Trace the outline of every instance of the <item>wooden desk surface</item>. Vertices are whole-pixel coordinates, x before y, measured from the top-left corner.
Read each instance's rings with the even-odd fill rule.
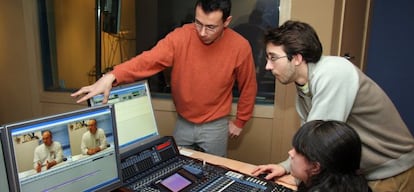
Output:
[[[204,161],[205,161],[211,164],[222,166],[235,170],[248,175],[253,175],[251,174],[256,167],[256,165],[254,165],[247,163],[231,159],[204,153],[185,148],[181,148],[180,151],[181,154],[187,156]],[[294,180],[292,176],[288,175],[290,176],[285,176],[277,179],[275,182],[279,184],[283,185],[291,189],[296,190],[296,186],[288,183]]]

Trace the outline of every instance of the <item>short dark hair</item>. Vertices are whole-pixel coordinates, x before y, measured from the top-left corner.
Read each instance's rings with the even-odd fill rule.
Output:
[[[48,132],[51,138],[53,137],[53,135],[51,131],[52,130],[46,129],[48,130],[43,130],[41,134],[42,134],[42,137],[44,133]]]
[[[230,16],[231,10],[231,0],[197,0],[194,10],[196,9],[196,7],[200,5],[202,9],[205,13],[210,13],[214,11],[220,10],[223,14],[222,18],[223,22]]]
[[[293,55],[301,54],[306,62],[311,63],[315,63],[319,61],[321,57],[322,53],[322,45],[316,32],[309,24],[302,22],[289,20],[280,26],[274,29],[270,29],[265,36],[265,44],[271,43],[277,46],[282,46],[287,55],[289,60],[293,59]]]
[[[346,123],[337,121],[329,121],[315,120],[304,124],[295,135],[293,139],[292,144],[296,151],[304,156],[309,160],[313,162],[320,162],[322,166],[323,166],[340,173],[345,173],[359,169],[361,156],[361,142],[357,133],[350,127]]]
[[[97,120],[95,119],[89,119],[87,124],[90,125],[91,121],[92,122],[96,125],[97,124]]]
[[[302,155],[311,162],[318,162],[320,165],[320,171],[318,175],[311,176],[308,183],[305,186],[302,182],[297,189],[308,189],[310,191],[318,191],[314,189],[321,191],[368,191],[368,186],[364,176],[359,173],[362,147],[360,138],[356,131],[345,123],[338,121],[331,121],[316,120],[305,123],[293,137],[292,144],[297,153]]]

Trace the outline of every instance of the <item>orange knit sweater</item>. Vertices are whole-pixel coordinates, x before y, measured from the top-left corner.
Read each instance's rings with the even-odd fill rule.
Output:
[[[116,78],[114,85],[128,83],[151,76],[159,72],[168,67],[172,67],[171,82],[172,96],[178,114],[187,120],[194,123],[206,123],[228,115],[231,111],[232,97],[232,88],[235,81],[237,81],[240,92],[240,98],[237,107],[237,111],[235,123],[238,127],[242,128],[251,117],[254,106],[257,89],[255,68],[251,51],[248,41],[232,30],[228,28],[225,29],[222,37],[209,45],[203,44],[200,40],[193,24],[188,24],[176,29],[161,40],[150,50],[144,52],[128,61],[116,66],[112,72]]]

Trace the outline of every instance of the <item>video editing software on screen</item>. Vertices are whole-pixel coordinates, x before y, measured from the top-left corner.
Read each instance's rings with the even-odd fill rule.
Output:
[[[117,135],[113,105],[103,105],[98,107],[94,107],[57,115],[5,125],[6,139],[9,151],[12,171],[11,185],[12,191],[90,191],[109,190],[119,187],[122,183]],[[91,145],[91,143],[98,146],[105,142],[104,147],[97,153],[90,155],[82,153],[81,145]],[[100,136],[101,139],[91,139],[94,134],[90,132],[91,128],[89,128],[91,120],[96,121]],[[86,146],[92,148],[96,148],[96,146]]]
[[[118,139],[122,154],[127,148],[133,148],[137,142],[138,143],[148,138],[159,135],[152,106],[149,88],[147,81],[140,81],[135,83],[113,87],[110,93],[108,103],[114,104],[116,113],[116,121],[118,133]],[[90,106],[102,105],[103,95],[98,95],[93,97],[88,101]]]

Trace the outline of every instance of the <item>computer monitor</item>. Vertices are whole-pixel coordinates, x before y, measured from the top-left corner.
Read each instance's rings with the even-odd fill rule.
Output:
[[[118,134],[118,138],[121,154],[137,146],[142,141],[159,135],[152,105],[148,83],[146,80],[142,80],[135,83],[117,86],[112,88],[109,96],[108,103],[114,104]],[[102,94],[93,97],[87,101],[90,106],[102,105],[103,96]]]
[[[16,123],[5,125],[6,143],[9,150],[10,156],[12,179],[11,191],[108,191],[119,187],[122,183],[122,179],[117,135],[113,105],[103,105],[96,107],[83,109],[66,113],[59,114]],[[100,151],[92,155],[83,154],[81,148],[85,142],[86,140],[86,145],[95,142],[99,144],[105,144]],[[94,136],[98,139],[89,140],[84,135],[92,136],[90,124],[91,121],[96,121],[98,128]],[[56,162],[56,165],[51,166]]]
[[[3,139],[3,135],[2,130],[3,132],[3,127],[0,127],[0,191],[3,192],[7,192],[9,191],[8,176],[6,168],[7,168],[4,156],[5,156],[3,148],[3,143],[2,145]]]

